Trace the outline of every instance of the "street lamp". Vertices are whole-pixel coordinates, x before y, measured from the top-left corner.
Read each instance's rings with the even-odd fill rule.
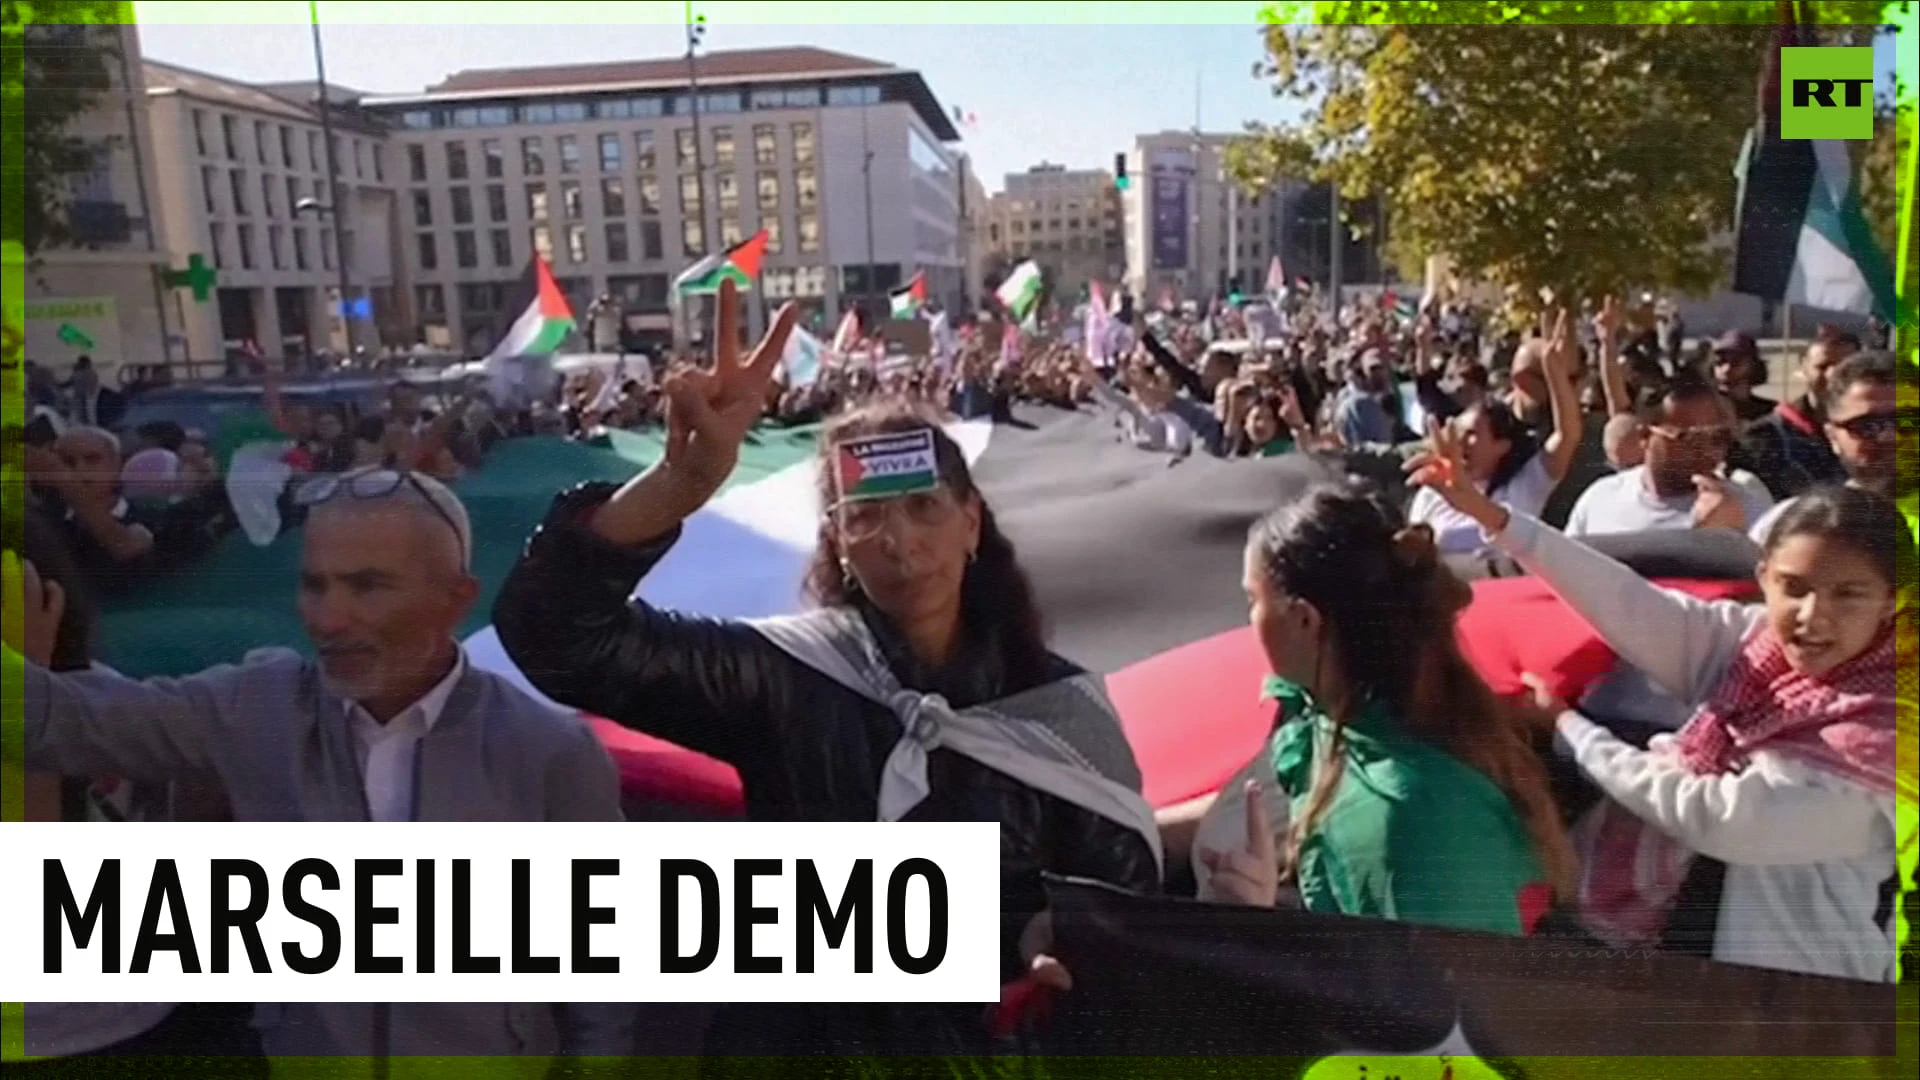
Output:
[[[348,255],[344,237],[341,178],[338,166],[331,116],[331,103],[327,85],[317,0],[310,0],[312,35],[318,90],[318,107],[325,151],[329,190],[335,202],[329,207],[312,198],[301,199],[295,206],[295,213],[312,212],[331,216],[335,252],[340,315],[347,359],[351,359],[354,352],[354,340],[347,261]]]
[[[337,289],[339,293],[339,312],[342,323],[346,356],[342,358],[351,361],[354,349],[349,276],[345,254],[344,235],[339,216],[332,205],[324,203],[313,197],[303,197],[294,204],[293,213],[296,217],[308,213],[332,219],[336,257]]]

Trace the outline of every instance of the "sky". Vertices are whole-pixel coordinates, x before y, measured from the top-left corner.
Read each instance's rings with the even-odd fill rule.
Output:
[[[1112,168],[1114,154],[1131,147],[1136,135],[1195,126],[1197,96],[1201,125],[1207,131],[1240,131],[1248,119],[1281,120],[1280,104],[1251,70],[1264,56],[1253,3],[1094,5],[1094,13],[1133,6],[1135,15],[1195,11],[1213,25],[777,25],[749,18],[821,7],[796,3],[769,11],[766,5],[699,4],[710,20],[703,47],[712,50],[808,45],[896,64],[922,73],[939,102],[977,115],[961,142],[989,192],[1002,189],[1002,176],[1046,161],[1076,168]],[[668,57],[684,52],[682,3],[538,3],[533,9],[582,21],[525,25],[488,25],[488,5],[472,3],[389,3],[367,12],[339,2],[320,4],[328,81],[368,92],[416,92],[460,69]],[[142,50],[148,57],[246,81],[272,82],[314,77],[307,4],[296,0],[250,0],[218,4],[136,3]],[[355,24],[356,17],[442,19],[463,12],[462,25]],[[606,24],[608,18],[641,19],[656,13],[675,22]],[[499,20],[525,19],[530,6],[515,3]],[[861,4],[839,3],[828,9],[856,18]],[[942,3],[929,15],[951,18],[956,6]],[[899,4],[878,5],[897,17]],[[988,5],[1006,13],[1018,6]]]
[[[1252,72],[1264,55],[1259,26],[1261,4],[1247,0],[1087,3],[960,3],[892,0],[814,4],[795,0],[677,3],[670,0],[383,0],[329,0],[318,4],[329,81],[370,93],[416,92],[462,69],[655,58],[682,54],[687,8],[708,18],[703,47],[711,51],[805,44],[919,70],[940,102],[977,116],[961,142],[989,192],[1003,188],[1003,176],[1045,162],[1076,168],[1105,168],[1141,134],[1173,130],[1241,131],[1247,121],[1280,122],[1294,118]],[[280,82],[314,77],[309,4],[300,0],[142,0],[135,4],[143,51],[153,58],[245,81]],[[1883,39],[1877,57],[1881,82],[1890,85],[1894,49]],[[862,18],[888,19],[888,25],[862,24]]]

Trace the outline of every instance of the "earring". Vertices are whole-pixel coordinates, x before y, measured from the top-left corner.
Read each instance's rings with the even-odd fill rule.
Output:
[[[968,565],[973,565],[978,560],[978,550],[976,549],[969,550],[966,561]]]

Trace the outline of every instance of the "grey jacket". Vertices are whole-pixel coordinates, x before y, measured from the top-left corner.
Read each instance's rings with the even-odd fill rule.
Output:
[[[368,821],[370,817],[345,702],[324,690],[316,667],[290,650],[273,649],[187,677],[138,681],[100,670],[54,674],[28,663],[24,676],[25,752],[29,768],[73,775],[104,775],[159,782],[200,778],[217,779],[229,794],[236,821]],[[418,818],[427,821],[621,821],[617,773],[602,747],[581,721],[536,701],[501,678],[468,666],[419,749]],[[271,1056],[626,1055],[632,1051],[632,1005],[473,1004],[259,1004],[255,1010],[266,1052]]]

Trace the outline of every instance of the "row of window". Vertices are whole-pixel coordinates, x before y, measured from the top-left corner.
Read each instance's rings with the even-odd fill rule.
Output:
[[[662,272],[607,276],[604,289],[593,289],[591,279],[559,278],[557,282],[569,297],[584,298],[604,292],[620,302],[629,313],[668,312],[671,276]],[[762,285],[768,300],[825,297],[829,269],[821,266],[768,268],[762,274]],[[463,283],[454,287],[464,321],[502,314],[517,286],[517,281]],[[447,286],[433,283],[414,285],[415,312],[423,323],[442,323],[449,317]]]
[[[254,203],[252,193],[257,190],[261,216],[268,218],[280,217],[283,204],[287,216],[292,217],[299,213],[299,205],[306,196],[306,182],[299,176],[288,175],[283,178],[261,173],[257,188],[250,182],[246,170],[238,168],[227,171],[223,183],[222,170],[214,166],[201,166],[201,177],[204,209],[210,216],[222,213],[219,192],[224,188],[227,193],[227,207],[236,216],[251,216]],[[324,180],[313,180],[312,185],[312,198],[323,206],[327,205],[328,186]],[[284,191],[284,205],[280,200],[278,193]]]
[[[256,229],[252,224],[242,223],[232,228],[236,260],[229,260],[227,252],[228,225],[215,221],[208,226],[211,258],[215,269],[235,268],[245,271],[260,269],[306,271],[313,269],[310,249],[317,249],[320,269],[331,272],[335,267],[332,229],[320,229],[311,244],[308,229],[298,226],[269,225],[265,227],[266,255],[265,261],[257,260],[255,247]],[[349,256],[353,249],[353,233],[349,230],[343,234],[342,241]]]
[[[605,177],[598,184],[600,217],[625,218],[629,211],[628,191],[637,193],[636,210],[643,215],[661,214],[662,200],[659,178],[643,174],[631,189],[625,178]],[[586,189],[580,181],[561,181],[556,184],[561,218],[574,220],[587,218]],[[783,199],[779,174],[765,170],[754,177],[756,207],[764,214],[778,213]],[[446,200],[452,225],[473,225],[477,208],[472,187],[449,188]],[[800,212],[814,211],[818,207],[819,187],[817,174],[810,167],[794,173],[793,200]],[[723,216],[737,213],[741,204],[740,178],[732,173],[720,173],[714,180],[716,200]],[[523,185],[527,220],[544,221],[553,216],[548,185],[542,182]],[[416,228],[431,228],[435,222],[435,200],[431,189],[419,188],[409,192],[413,222]],[[482,188],[488,222],[503,223],[508,220],[507,186],[493,183]],[[680,176],[679,202],[682,215],[698,216],[703,208],[701,185],[694,174]],[[236,179],[236,199],[244,186]],[[211,193],[207,205],[214,210]]]
[[[560,227],[561,247],[556,248],[554,226],[542,223],[529,227],[530,249],[552,263],[563,253],[565,263],[584,264],[592,261],[589,225],[571,224]],[[603,261],[621,264],[635,259],[627,222],[606,222],[601,231]],[[477,230],[463,229],[452,232],[453,265],[461,269],[474,269],[480,266],[480,238]],[[511,229],[495,228],[486,233],[492,267],[511,267],[525,261],[513,251]],[[664,259],[662,223],[656,220],[638,221],[639,257],[644,262]],[[440,241],[437,234],[423,231],[415,236],[416,265],[423,272],[440,269]],[[696,216],[681,223],[681,248],[685,256],[696,257],[706,254],[705,223]],[[804,254],[820,251],[821,235],[818,217],[808,213],[797,220],[797,249]],[[763,217],[758,224],[768,232],[767,252],[778,255],[783,249],[783,231],[780,217]],[[719,242],[724,246],[739,244],[746,236],[744,227],[738,218],[726,217],[721,220]]]
[[[702,150],[711,151],[708,163],[720,168],[736,167],[739,155],[733,128],[722,126],[710,130],[708,148],[699,147],[692,127],[675,130],[675,167],[683,171],[692,169],[703,160]],[[626,141],[620,133],[606,132],[593,137],[599,173],[614,174],[624,171]],[[520,174],[531,177],[546,175],[548,162],[545,136],[526,136],[519,140]],[[442,144],[444,179],[457,182],[470,179],[474,170],[466,142],[450,141]],[[751,141],[754,165],[769,168],[779,162],[776,125],[763,124],[752,126]],[[479,169],[485,179],[501,179],[506,175],[506,146],[501,139],[484,139],[479,142]],[[817,146],[812,123],[802,122],[789,125],[794,164],[808,167],[816,162]],[[554,167],[561,174],[582,172],[581,137],[565,135],[554,138]],[[633,132],[634,161],[639,172],[653,171],[659,167],[654,131]],[[410,183],[427,182],[429,174],[429,151],[427,145],[414,143],[406,147]]]
[[[695,97],[685,92],[465,106],[451,106],[408,109],[398,113],[400,127],[415,130],[504,127],[519,124],[577,123],[598,119],[639,119],[669,116],[693,116]],[[884,96],[878,84],[766,86],[749,90],[717,90],[699,94],[699,113],[703,116],[757,110],[804,108],[856,106],[878,105]]]
[[[304,132],[304,140],[296,138],[296,130],[292,125],[256,120],[252,122],[252,156],[261,165],[277,165],[286,169],[301,168],[324,176],[329,171],[320,131],[309,129]],[[370,178],[379,183],[385,182],[385,146],[381,143],[355,138],[350,141],[351,157],[345,153],[348,147],[337,134],[332,137],[331,147],[337,169],[343,176],[349,173],[357,180]],[[245,160],[241,148],[241,120],[234,115],[223,113],[218,115],[221,156],[230,161]],[[207,111],[196,107],[190,114],[197,153],[203,158],[213,157]],[[306,153],[297,165],[296,150],[303,145]]]
[[[1097,254],[1102,252],[1118,250],[1119,244],[1111,244],[1092,238],[1074,237],[1064,241],[1055,239],[1042,241],[1011,240],[1008,253],[1019,257],[1030,252],[1073,253]]]
[[[1020,235],[1030,232],[1034,233],[1063,231],[1063,219],[1035,220],[1031,222],[1016,219],[1007,223],[1011,235]],[[1119,220],[1111,217],[1103,220],[1090,218],[1083,222],[1088,230],[1118,230]],[[1071,218],[1064,221],[1064,230],[1070,232],[1082,231],[1083,219]]]

